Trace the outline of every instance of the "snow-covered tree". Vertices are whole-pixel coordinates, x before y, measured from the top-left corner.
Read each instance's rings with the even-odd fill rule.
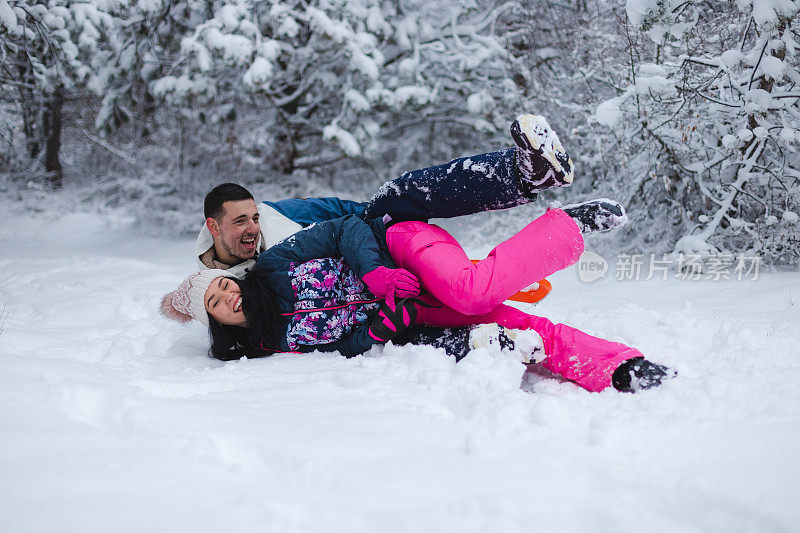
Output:
[[[627,154],[617,168],[638,222],[628,231],[643,237],[638,244],[642,249],[667,240],[678,253],[712,253],[718,250],[759,253],[776,263],[796,263],[800,261],[798,214],[800,210],[800,82],[797,16],[800,5],[796,0],[739,0],[735,3],[674,0],[627,0],[627,65],[618,62],[612,69],[618,95],[599,104],[593,119],[612,129]]]
[[[60,186],[62,179],[62,167],[59,156],[64,119],[63,110],[66,101],[81,98],[80,86],[86,82],[93,72],[97,42],[103,32],[107,33],[115,26],[115,20],[106,9],[113,6],[113,2],[73,2],[66,0],[51,0],[47,2],[32,0],[0,0],[0,55],[3,59],[0,68],[0,87],[3,91],[6,117],[18,116],[25,139],[26,156],[30,163],[29,170],[43,170],[51,185]],[[10,123],[5,135],[13,136],[16,128]]]
[[[384,178],[405,169],[410,159],[424,152],[429,163],[431,152],[450,153],[458,142],[473,135],[494,135],[505,140],[510,110],[520,108],[521,94],[515,79],[527,67],[506,48],[505,23],[518,4],[486,2],[447,3],[412,1],[358,0],[268,1],[241,0],[206,2],[212,17],[195,23],[181,42],[182,56],[173,72],[154,81],[151,89],[164,102],[201,112],[204,105],[218,107],[222,104],[247,105],[260,119],[259,126],[246,133],[253,152],[257,153],[277,171],[290,172],[296,169],[318,170],[343,159],[362,161],[362,168],[374,167],[374,173]]]

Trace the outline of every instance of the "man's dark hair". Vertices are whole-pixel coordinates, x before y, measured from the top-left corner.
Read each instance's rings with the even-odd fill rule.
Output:
[[[218,219],[223,213],[223,203],[230,201],[236,201],[254,199],[251,193],[246,189],[240,185],[233,183],[224,183],[212,189],[206,196],[204,202],[204,217]]]

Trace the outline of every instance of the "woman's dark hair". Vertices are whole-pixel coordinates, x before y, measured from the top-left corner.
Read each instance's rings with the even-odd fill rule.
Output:
[[[277,298],[264,279],[257,272],[249,272],[244,279],[228,278],[236,282],[240,287],[242,296],[242,309],[249,327],[230,326],[221,324],[209,315],[209,331],[211,339],[210,356],[225,361],[239,359],[246,356],[250,358],[269,356],[276,352],[280,335],[280,313]]]

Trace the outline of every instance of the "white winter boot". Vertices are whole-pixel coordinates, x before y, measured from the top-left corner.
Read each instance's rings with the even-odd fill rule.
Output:
[[[516,355],[525,364],[542,362],[547,356],[544,352],[542,339],[535,330],[526,330],[512,329],[492,323],[478,325],[470,331],[469,343],[470,349],[486,347],[495,347]]]

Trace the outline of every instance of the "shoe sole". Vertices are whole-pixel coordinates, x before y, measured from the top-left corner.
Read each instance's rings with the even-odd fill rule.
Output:
[[[560,207],[560,209],[565,210],[591,204],[599,204],[607,211],[606,220],[613,224],[606,228],[602,229],[592,230],[592,233],[598,233],[612,231],[628,224],[629,219],[625,210],[618,202],[605,198],[601,198],[580,204],[572,204]]]
[[[555,171],[564,175],[562,181],[568,184],[572,183],[574,176],[573,165],[571,159],[567,154],[557,136],[543,116],[527,114],[518,116],[516,120],[519,125],[519,131],[526,139],[533,150],[540,151],[543,157],[548,161]]]

